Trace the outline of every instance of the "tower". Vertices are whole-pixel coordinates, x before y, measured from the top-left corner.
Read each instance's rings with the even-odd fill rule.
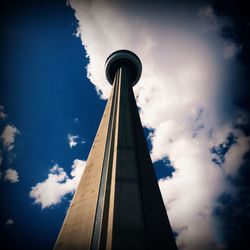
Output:
[[[110,55],[106,62],[106,75],[108,80],[113,86],[111,95],[108,101],[87,161],[87,165],[74,196],[55,245],[55,250],[68,249],[90,250],[107,249],[142,250],[177,249],[174,238],[160,192],[145,138],[132,88],[139,80],[142,68],[139,58],[132,52],[125,50],[118,50]]]

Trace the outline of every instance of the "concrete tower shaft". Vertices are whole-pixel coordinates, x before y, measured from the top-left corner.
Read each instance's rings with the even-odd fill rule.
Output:
[[[132,88],[140,78],[142,67],[139,59],[133,52],[122,50],[112,53],[106,62],[106,77],[113,86],[112,92],[107,104],[95,139],[88,158],[86,168],[72,201],[56,243],[55,249],[89,249],[93,250],[104,249],[126,250],[130,249],[134,250],[177,249],[158,185],[144,135]]]

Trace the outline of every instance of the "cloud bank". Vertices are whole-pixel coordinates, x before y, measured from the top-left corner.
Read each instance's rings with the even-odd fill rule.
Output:
[[[77,159],[73,162],[71,174],[70,172],[71,177],[68,176],[64,169],[60,167],[56,164],[50,169],[47,179],[41,182],[36,184],[31,190],[29,196],[34,199],[35,199],[34,203],[41,205],[42,209],[50,207],[57,204],[61,202],[64,196],[70,193],[74,192],[83,173],[86,165],[86,161]]]
[[[151,129],[152,159],[158,161],[168,157],[175,170],[172,177],[160,180],[159,183],[173,229],[178,233],[177,242],[180,249],[222,249],[224,245],[219,234],[220,224],[213,215],[217,198],[223,193],[231,192],[231,187],[226,178],[236,174],[244,160],[243,156],[249,149],[249,140],[239,128],[244,116],[233,103],[233,98],[230,88],[231,80],[240,69],[235,56],[240,52],[240,48],[233,41],[227,40],[220,35],[221,29],[231,21],[217,18],[212,7],[195,1],[191,4],[165,3],[151,5],[149,2],[134,1],[128,5],[125,1],[83,1],[71,0],[70,5],[75,11],[75,15],[79,22],[78,32],[90,62],[87,67],[89,79],[95,86],[101,98],[107,99],[111,88],[104,77],[104,64],[106,59],[113,51],[125,48],[133,51],[140,57],[143,67],[143,71],[141,79],[134,89],[138,105],[141,109],[140,114],[144,126]]]

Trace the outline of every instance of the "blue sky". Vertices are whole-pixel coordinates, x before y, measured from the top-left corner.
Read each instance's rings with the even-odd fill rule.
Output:
[[[146,134],[165,203],[167,207],[171,223],[178,236],[178,246],[187,245],[187,250],[199,245],[206,249],[211,249],[211,244],[215,241],[225,249],[234,249],[240,241],[243,245],[249,219],[248,197],[249,160],[249,115],[247,81],[249,75],[245,74],[249,66],[247,51],[249,44],[245,37],[244,25],[248,20],[245,15],[239,19],[239,10],[234,12],[227,7],[205,1],[181,8],[176,13],[176,6],[158,5],[167,12],[157,12],[157,6],[151,10],[150,1],[146,1],[144,8],[136,9],[138,0],[130,11],[123,1],[117,1],[117,5],[110,2],[107,19],[103,20],[107,9],[100,6],[93,1],[92,18],[88,18],[77,4],[72,0],[71,7],[63,0],[59,0],[51,2],[47,1],[13,3],[3,7],[1,32],[3,38],[0,42],[1,52],[0,121],[1,146],[0,150],[0,187],[1,197],[0,232],[3,249],[51,249],[56,239],[72,195],[71,191],[76,179],[75,169],[83,168],[96,133],[106,102],[98,96],[95,87],[103,93],[102,98],[106,98],[109,92],[108,83],[104,79],[104,62],[109,53],[124,47],[137,53],[142,60],[143,70],[142,80],[135,89]],[[118,9],[122,21],[111,27],[108,22],[115,20]],[[201,89],[190,81],[198,78],[205,82]],[[177,91],[171,84],[171,80],[180,77],[183,85],[176,81]],[[218,19],[217,14],[224,16],[231,14],[232,22],[227,19]],[[159,76],[151,73],[152,66],[159,68]],[[191,104],[181,106],[185,99],[195,99]],[[185,71],[188,66],[199,76],[194,78],[190,71]],[[241,224],[230,228],[232,218]],[[120,24],[123,29],[123,34],[115,34]],[[194,65],[190,64],[188,50],[192,54]],[[76,143],[71,148],[69,142],[69,135]],[[191,238],[192,229],[197,231],[197,238]],[[207,201],[212,203],[208,210],[204,209]],[[108,29],[113,29],[112,37],[106,34]],[[204,173],[200,167],[201,163],[208,169]],[[51,187],[58,191],[50,195],[49,191]],[[189,197],[185,192],[186,190],[194,190]],[[92,59],[88,71],[91,75],[87,77],[87,66]],[[161,81],[167,82],[171,88],[167,88]],[[213,236],[208,235],[212,227],[214,232]],[[190,87],[186,87],[186,81],[191,82]],[[146,69],[152,74],[144,75]],[[133,10],[138,10],[134,19]],[[31,196],[32,188],[37,192]],[[185,45],[180,42],[184,37]],[[162,53],[157,53],[159,46]],[[203,192],[198,192],[200,185]],[[165,25],[168,29],[165,35]],[[191,224],[197,219],[197,224]],[[198,244],[193,246],[192,241]]]
[[[86,78],[86,66],[88,62],[85,56],[85,52],[80,40],[73,35],[76,31],[76,20],[72,9],[66,5],[64,1],[59,1],[49,4],[44,1],[37,4],[31,4],[8,6],[5,22],[3,27],[4,37],[1,44],[4,49],[4,61],[0,96],[1,104],[5,109],[7,117],[1,121],[1,132],[7,124],[17,127],[20,134],[16,135],[12,153],[3,148],[3,162],[1,168],[1,173],[10,168],[17,170],[20,179],[16,183],[0,180],[1,196],[1,232],[10,248],[15,246],[19,248],[30,249],[50,249],[55,240],[69,204],[70,195],[61,204],[51,209],[43,209],[38,205],[34,205],[34,200],[29,197],[30,188],[40,181],[47,178],[48,170],[56,163],[70,173],[71,166],[75,158],[85,160],[92,144],[105,104],[105,102],[97,98],[96,91]],[[68,134],[79,135],[79,144],[73,148],[69,148]],[[12,219],[14,224],[8,226],[4,225],[8,219]]]

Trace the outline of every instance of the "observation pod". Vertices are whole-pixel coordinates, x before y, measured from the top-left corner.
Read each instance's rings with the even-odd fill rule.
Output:
[[[126,50],[118,50],[110,55],[106,61],[105,67],[107,79],[112,85],[112,91],[108,101],[87,161],[86,167],[73,198],[57,240],[54,249],[80,250],[104,250],[108,249],[119,250],[177,250],[173,234],[162,198],[144,134],[132,88],[140,79],[142,68],[140,60],[133,52]]]
[[[142,69],[142,67],[141,62],[137,55],[130,51],[126,50],[118,50],[110,55],[107,59],[105,65],[105,70],[107,79],[111,85],[113,83],[115,76],[115,75],[119,68],[126,68],[130,77],[129,81],[133,87],[139,80],[141,75]]]

